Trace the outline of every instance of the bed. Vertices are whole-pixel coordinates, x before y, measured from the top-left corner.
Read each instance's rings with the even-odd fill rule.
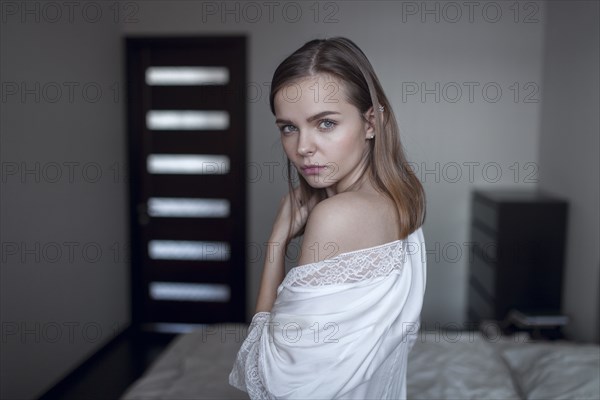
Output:
[[[525,333],[508,336],[476,331],[425,331],[419,333],[419,338],[408,358],[407,395],[412,399],[600,399],[600,346],[592,344],[581,344],[562,340],[552,341],[534,341]],[[228,385],[228,376],[239,348],[247,333],[247,324],[213,324],[177,337],[143,375],[122,396],[122,400],[161,399],[248,399],[247,394]]]

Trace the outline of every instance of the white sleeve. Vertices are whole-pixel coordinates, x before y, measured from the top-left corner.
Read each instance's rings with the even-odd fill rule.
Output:
[[[265,327],[270,318],[271,312],[258,312],[253,317],[248,330],[248,334],[243,342],[235,360],[233,368],[229,376],[229,384],[243,391],[248,393],[251,399],[262,399],[269,398],[266,390],[262,384],[258,374],[258,365],[260,353],[259,351],[260,341]]]

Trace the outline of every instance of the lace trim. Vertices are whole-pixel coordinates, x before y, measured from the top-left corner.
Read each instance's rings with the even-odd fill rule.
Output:
[[[270,317],[270,312],[258,312],[253,317],[248,332],[247,336],[238,352],[234,366],[229,376],[229,384],[241,390],[246,391],[251,399],[271,399],[272,397],[264,386],[260,371],[260,364],[259,341],[262,335],[264,326],[268,321]]]
[[[394,269],[402,269],[405,261],[405,250],[404,241],[398,240],[387,244],[340,254],[333,258],[292,268],[285,277],[280,287],[286,286],[290,287],[305,286],[310,287],[358,282],[387,275]]]

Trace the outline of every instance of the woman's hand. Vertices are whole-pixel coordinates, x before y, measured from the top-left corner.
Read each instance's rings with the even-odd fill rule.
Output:
[[[307,204],[302,204],[300,187],[294,188],[294,194],[293,198],[289,192],[283,196],[280,202],[279,210],[274,222],[271,240],[279,241],[287,244],[301,232],[305,225],[310,212],[317,202],[317,198],[315,194],[310,198]],[[292,227],[290,232],[290,218],[294,210],[294,219],[292,222]]]

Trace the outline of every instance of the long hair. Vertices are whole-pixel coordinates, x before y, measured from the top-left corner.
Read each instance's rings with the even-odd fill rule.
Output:
[[[390,198],[395,203],[399,224],[400,238],[404,239],[424,223],[426,211],[425,193],[420,181],[414,173],[406,159],[397,122],[391,106],[369,60],[355,43],[343,36],[326,39],[317,39],[309,41],[284,60],[274,72],[270,92],[270,109],[275,116],[274,101],[276,93],[287,85],[302,79],[322,74],[334,77],[343,84],[348,97],[347,101],[357,107],[366,122],[365,114],[372,106],[375,111],[375,138],[370,140],[367,161],[371,168],[365,168],[357,181],[362,181],[366,171],[370,171],[370,178],[376,189]],[[319,202],[327,197],[324,189],[313,189],[301,175],[297,174],[299,178],[301,202],[306,205],[311,195],[316,194]],[[290,192],[293,196],[292,178],[293,170],[290,160],[287,159],[287,170]],[[384,107],[384,112],[377,111],[380,105]]]

